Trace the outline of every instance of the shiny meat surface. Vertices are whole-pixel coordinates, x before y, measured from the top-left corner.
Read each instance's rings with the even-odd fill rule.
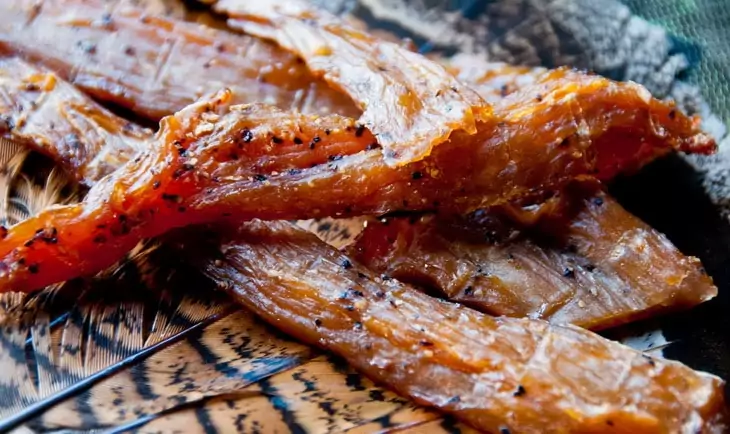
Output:
[[[658,312],[694,306],[717,295],[717,289],[703,270],[698,259],[684,256],[664,236],[629,213],[605,193],[589,191],[572,191],[570,199],[578,203],[570,215],[538,228],[537,233],[522,230],[496,210],[462,221],[442,220],[434,216],[372,220],[347,251],[350,256],[374,271],[426,289],[452,301],[463,303],[490,314],[547,319],[554,323],[569,323],[596,330],[603,329],[650,316]]]
[[[249,223],[225,235],[222,240],[212,239],[212,250],[183,248],[182,253],[197,257],[207,274],[234,297],[276,327],[308,343],[330,350],[341,356],[360,371],[420,403],[437,407],[487,432],[542,433],[589,432],[661,433],[674,432],[724,433],[722,381],[711,375],[695,372],[678,363],[649,357],[577,327],[552,325],[539,320],[501,318],[497,319],[459,305],[437,300],[392,279],[384,281],[312,235],[287,223]]]
[[[0,3],[0,51],[15,53],[32,62],[44,65],[97,99],[130,109],[138,115],[155,120],[180,110],[203,96],[228,87],[234,90],[239,103],[261,102],[304,113],[336,113],[357,117],[359,112],[346,96],[330,88],[321,80],[315,79],[301,60],[273,44],[254,38],[162,17],[149,15],[125,2],[107,3],[101,0],[5,0]]]
[[[691,306],[716,295],[710,279],[700,274],[699,264],[679,253],[664,237],[629,214],[607,196],[599,199],[606,202],[597,219],[583,211],[575,218],[541,234],[575,234],[571,229],[577,224],[588,227],[582,234],[582,242],[569,245],[564,238],[556,244],[534,243],[537,237],[524,234],[506,243],[479,242],[474,240],[497,241],[493,228],[467,221],[470,226],[447,224],[431,217],[412,224],[407,220],[389,219],[387,225],[372,222],[359,239],[352,255],[370,267],[409,283],[425,285],[453,301],[463,302],[492,314],[537,317],[600,329],[652,314],[656,311]],[[151,137],[151,132],[142,130],[102,109],[59,77],[17,59],[4,59],[0,65],[6,106],[3,112],[15,127],[9,135],[49,154],[70,173],[83,175],[83,181],[89,186],[130,159],[135,151]],[[588,257],[581,250],[599,243],[617,247],[609,252]],[[489,77],[519,77],[514,68],[493,65]],[[515,219],[534,226],[523,213]],[[67,144],[68,134],[75,134],[73,147]],[[655,266],[655,271],[647,276],[642,270]],[[618,259],[629,266],[610,266]],[[495,84],[480,89],[499,89],[501,85]],[[259,169],[265,172],[270,170],[263,163]],[[625,254],[615,256],[619,246]],[[645,238],[653,248],[645,249]],[[597,203],[597,196],[587,206]],[[514,223],[506,228],[514,231]]]
[[[530,68],[532,67],[517,66],[496,62],[488,62],[485,55],[460,53],[442,61],[450,72],[473,89],[488,102],[493,103],[506,96],[538,81],[543,74],[548,70],[541,67]]]
[[[313,73],[350,95],[363,111],[360,123],[372,131],[383,148],[386,162],[392,165],[401,165],[420,160],[430,155],[433,147],[448,140],[454,131],[473,135],[477,130],[477,123],[487,121],[491,116],[491,108],[475,91],[464,86],[440,65],[398,44],[381,40],[352,27],[336,17],[314,7],[302,0],[277,0],[262,2],[219,0],[214,5],[215,10],[229,16],[229,26],[263,38],[270,39],[301,57]]]
[[[549,232],[560,234],[578,224],[589,227],[579,247],[603,242],[639,257],[636,270],[606,265],[618,258],[613,253],[589,257],[565,249],[565,239],[557,245],[536,244],[525,234],[507,243],[473,242],[485,236],[492,241],[490,228],[476,225],[467,233],[431,218],[413,224],[391,219],[387,225],[372,222],[360,238],[352,254],[368,266],[404,281],[437,289],[450,300],[463,302],[492,314],[537,317],[600,329],[652,314],[656,311],[691,306],[714,296],[716,292],[709,279],[699,273],[699,265],[682,255],[661,235],[624,211],[608,197],[601,196],[600,201],[606,201],[599,218],[591,220],[582,213],[569,223],[562,224]],[[14,58],[7,58],[0,63],[6,119],[14,126],[8,135],[48,154],[70,173],[81,177],[81,181],[90,186],[129,159],[151,137],[151,133],[123,120],[104,110],[59,77]],[[501,93],[503,84],[520,80],[521,86],[510,85],[509,92],[525,85],[524,69],[498,64],[482,65],[476,59],[469,59],[472,72],[481,65],[481,75],[491,81],[474,80],[483,95],[491,90]],[[645,277],[643,270],[652,266],[659,269]],[[634,276],[618,276],[625,271],[638,271]],[[643,249],[647,238],[654,249]],[[579,270],[591,270],[588,280]],[[626,264],[628,255],[617,256]],[[259,170],[269,171],[264,163]],[[525,220],[524,213],[517,220]]]
[[[161,128],[149,149],[95,186],[82,203],[51,209],[10,229],[0,244],[0,291],[28,291],[84,274],[95,273],[117,260],[140,239],[155,236],[177,227],[235,216],[239,219],[291,219],[341,215],[380,214],[388,211],[437,209],[446,212],[464,212],[558,189],[575,178],[592,175],[604,180],[622,169],[631,169],[675,148],[700,150],[713,147],[712,141],[697,131],[695,124],[668,105],[644,96],[643,88],[567,71],[554,71],[534,88],[508,96],[495,107],[494,125],[481,124],[478,134],[454,135],[448,145],[439,146],[427,160],[396,168],[388,166],[369,131],[340,116],[319,117],[289,114],[258,105],[250,106],[231,105],[232,93],[223,91],[214,98],[197,103],[162,121]],[[584,115],[576,122],[571,108],[579,100]],[[35,242],[46,233],[53,233],[56,243]]]
[[[1,58],[0,63],[0,135],[15,142],[22,143],[54,159],[73,177],[79,182],[89,186],[132,158],[135,153],[147,146],[147,140],[152,137],[152,132],[115,116],[50,71],[33,66],[17,58]]]

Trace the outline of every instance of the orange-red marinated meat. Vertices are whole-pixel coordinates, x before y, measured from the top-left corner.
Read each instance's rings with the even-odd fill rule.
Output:
[[[175,227],[231,216],[238,219],[290,219],[342,215],[375,214],[399,210],[439,210],[451,212],[463,212],[559,189],[576,177],[594,176],[604,180],[622,169],[631,169],[673,149],[701,150],[714,147],[711,140],[699,132],[693,122],[670,106],[648,97],[644,89],[632,84],[619,84],[603,78],[561,70],[545,76],[539,85],[511,95],[496,105],[493,123],[481,123],[477,134],[454,133],[449,143],[436,148],[430,158],[394,169],[384,161],[371,133],[348,118],[288,115],[260,106],[230,106],[231,92],[223,92],[212,101],[198,103],[163,121],[152,147],[93,188],[83,203],[47,211],[10,229],[0,246],[0,291],[26,291],[103,269],[120,257],[141,238],[155,236]],[[50,231],[57,243],[36,243],[35,238]],[[576,106],[583,112],[574,115]]]
[[[572,191],[569,200],[575,202],[576,212],[534,233],[520,229],[496,210],[478,213],[461,221],[439,219],[435,216],[387,219],[369,222],[354,244],[348,247],[349,255],[370,269],[432,291],[452,301],[463,303],[490,314],[545,319],[555,323],[569,323],[596,330],[611,327],[667,310],[691,307],[717,295],[717,289],[703,270],[698,259],[684,256],[661,234],[626,211],[610,197],[600,192]]]
[[[215,96],[193,105],[161,122],[161,128],[146,150],[94,186],[81,203],[49,209],[6,230],[0,245],[4,290],[26,291],[78,276],[97,272],[120,258],[141,239],[160,234],[171,228],[235,215],[243,219],[255,217],[259,212],[253,207],[214,203],[209,206],[196,206],[195,201],[214,196],[221,186],[244,182],[269,186],[268,177],[296,177],[300,169],[327,164],[334,153],[352,154],[370,146],[375,141],[368,131],[358,130],[354,120],[333,115],[326,118],[282,113],[267,106],[230,106],[231,92],[222,92]],[[279,207],[286,199],[283,195],[274,199]]]
[[[723,382],[714,376],[694,371],[678,363],[646,356],[629,348],[573,326],[551,325],[540,320],[491,317],[459,305],[434,299],[392,279],[385,281],[303,230],[286,223],[251,222],[214,241],[209,252],[197,246],[180,251],[197,258],[204,271],[237,300],[286,333],[340,355],[360,371],[420,403],[439,408],[487,432],[540,433],[592,432],[655,433],[684,432],[722,433],[726,426],[723,422]]]
[[[324,81],[315,79],[301,60],[273,44],[251,37],[157,16],[152,16],[124,2],[106,2],[102,0],[3,0],[0,4],[0,51],[13,52],[32,62],[42,64],[95,98],[133,110],[136,114],[155,120],[180,110],[200,97],[228,87],[234,90],[239,103],[261,102],[307,113],[337,113],[356,117],[360,112],[346,96],[330,88]]]
[[[125,163],[138,151],[146,147],[152,132],[115,116],[48,70],[36,67],[16,58],[0,58],[0,135],[15,142],[22,143],[53,158],[76,180],[88,186]]]
[[[372,131],[383,148],[386,162],[395,166],[420,160],[428,156],[434,146],[446,141],[454,131],[474,135],[479,121],[487,121],[491,115],[491,108],[476,92],[464,86],[440,65],[396,43],[381,40],[352,27],[326,12],[315,8],[302,0],[280,0],[260,1],[218,0],[214,6],[216,10],[229,16],[229,26],[263,38],[272,39],[285,48],[301,56],[313,73],[350,95],[363,111],[360,123]]]
[[[467,221],[467,225],[428,217],[413,224],[407,220],[388,219],[387,224],[371,222],[354,247],[353,256],[370,267],[410,283],[419,283],[438,290],[450,300],[466,303],[493,314],[537,317],[599,329],[648,315],[656,311],[691,306],[714,296],[716,291],[709,278],[701,274],[698,262],[682,255],[661,235],[626,212],[611,199],[602,195],[599,200],[606,203],[595,218],[586,210],[553,228],[546,228],[537,235],[524,233],[506,243],[481,241],[495,229]],[[1,88],[5,91],[5,117],[16,125],[9,135],[47,153],[70,173],[82,174],[86,185],[92,185],[108,172],[122,165],[151,137],[151,133],[126,122],[99,107],[59,77],[17,59],[2,59],[0,63]],[[492,64],[489,75],[494,81],[478,90],[500,89],[503,83],[518,79],[521,73],[508,66]],[[581,243],[572,243],[565,239],[577,225],[590,229],[581,233]],[[264,112],[265,122],[288,121],[287,115],[281,112]],[[562,236],[557,245],[533,241],[550,234]],[[67,134],[77,134],[79,146],[67,146]],[[349,151],[332,146],[327,149],[335,155]],[[594,250],[597,245],[607,246],[596,255],[589,254]],[[515,230],[514,225],[500,224],[498,229]],[[656,267],[652,274],[643,273],[651,267]],[[613,266],[618,259],[625,267]],[[613,255],[619,247],[624,254]],[[488,240],[495,241],[499,238],[490,235]],[[262,172],[270,170],[260,164]],[[496,213],[480,215],[497,217]]]

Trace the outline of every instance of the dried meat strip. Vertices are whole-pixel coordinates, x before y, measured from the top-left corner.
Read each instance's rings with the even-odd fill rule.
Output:
[[[437,209],[447,212],[461,212],[512,201],[560,188],[576,178],[591,176],[606,179],[623,169],[636,167],[675,148],[695,150],[714,146],[711,140],[698,131],[695,124],[672,107],[646,96],[643,88],[564,70],[551,72],[539,84],[509,96],[495,106],[495,125],[476,134],[453,134],[449,145],[439,146],[429,158],[397,169],[386,164],[371,132],[347,118],[336,116],[321,117],[282,113],[260,105],[249,106],[231,105],[231,91],[222,92],[212,100],[199,102],[164,120],[151,148],[96,185],[82,203],[49,210],[11,229],[0,243],[0,290],[26,291],[99,270],[114,262],[141,238],[156,236],[176,227],[228,217],[242,219],[292,219],[342,215],[381,214],[388,211]],[[57,232],[57,243],[35,243],[36,233]]]
[[[5,0],[0,3],[0,52],[19,55],[32,63],[42,65],[96,98],[131,110],[138,115],[155,121],[182,109],[202,97],[228,87],[234,90],[238,103],[262,102],[285,109],[315,114],[334,113],[356,117],[360,112],[345,96],[314,77],[298,57],[260,39],[149,14],[124,2],[107,3],[101,0]]]
[[[237,300],[286,333],[340,355],[360,371],[420,403],[438,408],[488,432],[543,433],[585,432],[639,432],[646,433],[689,432],[724,433],[723,381],[715,377],[694,371],[678,363],[649,357],[629,348],[573,326],[552,325],[540,320],[491,317],[462,306],[434,299],[392,279],[385,281],[310,234],[288,223],[251,222],[229,232],[220,239],[214,239],[210,249],[181,249],[199,260],[195,263]]]

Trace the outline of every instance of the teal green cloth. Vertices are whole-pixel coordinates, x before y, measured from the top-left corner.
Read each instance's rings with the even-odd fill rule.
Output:
[[[692,69],[687,75],[688,82],[697,84],[713,109],[726,123],[730,122],[730,3],[726,0],[626,0],[625,2],[633,12],[651,22],[664,28],[678,39],[678,51],[682,51],[691,59]]]

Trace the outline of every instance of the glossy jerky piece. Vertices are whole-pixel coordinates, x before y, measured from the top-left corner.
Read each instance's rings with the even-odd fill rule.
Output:
[[[115,116],[52,72],[31,65],[17,58],[1,58],[0,63],[0,135],[10,140],[24,144],[54,159],[78,182],[90,186],[132,158],[137,151],[146,147],[147,140],[152,137],[152,132]]]
[[[371,221],[347,251],[350,256],[370,269],[434,292],[452,301],[463,303],[490,314],[544,319],[557,324],[568,323],[587,328],[599,330],[647,317],[660,312],[691,307],[715,297],[718,290],[703,271],[699,260],[682,254],[661,234],[626,211],[610,197],[600,192],[588,194],[581,193],[570,198],[579,204],[577,213],[540,229],[537,234],[519,228],[497,211],[478,213],[480,221],[443,221],[434,216],[418,218],[399,218]]]
[[[363,111],[360,123],[372,131],[385,151],[385,161],[392,165],[401,165],[426,158],[434,146],[447,141],[452,133],[475,134],[479,121],[487,121],[491,116],[491,107],[472,90],[462,84],[440,65],[398,44],[378,39],[345,23],[340,19],[303,1],[280,0],[257,2],[234,0],[218,0],[214,6],[215,10],[229,16],[229,26],[263,38],[270,39],[301,57],[313,73],[350,95]]]
[[[694,122],[683,116],[671,106],[650,98],[644,89],[631,84],[620,84],[595,76],[590,76],[560,69],[545,76],[539,84],[507,97],[495,105],[495,124],[486,125],[475,135],[454,133],[448,145],[437,147],[428,159],[393,169],[384,165],[379,152],[367,152],[344,157],[326,166],[318,166],[289,177],[269,177],[270,184],[263,185],[238,182],[219,188],[215,196],[202,198],[199,206],[207,206],[214,201],[244,204],[267,212],[259,217],[267,219],[375,214],[401,210],[436,210],[446,213],[459,213],[557,190],[571,180],[588,175],[607,180],[621,170],[632,170],[673,148],[706,152],[715,149],[712,140],[698,131]],[[264,199],[286,184],[287,201],[279,204],[288,208],[287,212],[273,210],[276,205]],[[307,191],[320,191],[328,194],[313,198]]]
[[[576,261],[572,254],[547,246],[540,248],[523,237],[517,242],[510,243],[509,253],[503,246],[488,245],[467,245],[466,249],[483,247],[496,256],[490,256],[493,266],[486,265],[473,267],[472,273],[477,269],[500,270],[496,263],[508,268],[508,271],[493,273],[487,278],[475,280],[499,283],[483,285],[471,280],[464,280],[465,276],[453,278],[446,275],[439,279],[439,274],[429,277],[437,280],[438,286],[451,300],[466,302],[490,313],[518,316],[532,315],[550,318],[555,314],[561,321],[566,315],[565,311],[572,309],[574,315],[568,315],[569,321],[581,325],[589,325],[584,321],[590,321],[596,329],[606,327],[601,318],[593,318],[598,308],[604,316],[608,309],[613,322],[623,322],[623,316],[648,311],[648,306],[634,306],[630,311],[628,306],[621,306],[625,310],[612,312],[604,304],[583,306],[597,297],[579,298],[578,302],[559,307],[557,313],[552,311],[549,299],[558,299],[560,303],[565,303],[567,298],[585,297],[588,290],[581,286],[580,278],[563,276],[566,270],[572,270]],[[85,106],[96,107],[93,102],[50,73],[43,73],[19,59],[7,59],[2,62],[4,80],[2,84],[10,101],[17,101],[12,109],[3,112],[16,115],[11,122],[21,126],[20,119],[33,111],[18,110],[18,106],[28,105],[30,101],[45,101],[39,115],[32,117],[34,124],[33,130],[41,135],[24,135],[31,145],[39,143],[56,156],[60,164],[72,173],[81,173],[85,170],[74,157],[79,152],[92,158],[102,147],[103,142],[89,143],[89,135],[79,136],[79,144],[86,146],[79,151],[78,146],[68,147],[63,139],[67,136],[61,133],[61,140],[44,138],[42,134],[57,134],[63,132],[62,126],[86,122],[93,123],[98,119],[101,126],[109,125],[118,127],[112,131],[107,130],[104,136],[109,147],[103,149],[104,154],[116,158],[107,162],[106,169],[113,169],[129,159],[135,148],[126,144],[124,132],[135,133],[138,142],[152,135],[147,131],[142,131],[100,108],[95,117],[84,117],[90,110],[74,111],[73,122],[61,122],[68,101],[75,100],[74,106]],[[416,226],[406,225],[398,234],[399,241],[410,230],[411,237],[415,231],[421,241],[407,246],[401,245],[397,252],[390,252],[387,258],[359,256],[360,260],[368,259],[367,264],[413,284],[415,279],[425,278],[418,273],[435,273],[436,254],[445,254],[451,261],[470,260],[468,249],[466,256],[454,257],[459,245],[446,246],[439,252],[431,252],[429,259],[424,259],[423,242],[430,244],[451,240],[444,225],[437,225],[433,222],[419,222]],[[389,223],[391,229],[383,231],[383,227],[372,223],[360,240],[359,248],[368,243],[382,238],[386,233],[392,236],[394,225],[403,226],[397,222]],[[663,281],[631,289],[645,296],[652,287],[668,290],[668,295],[681,294],[692,287],[684,284],[679,288],[668,288]],[[608,289],[628,291],[632,286],[621,279],[613,279],[609,276],[605,276],[598,281],[613,283]],[[56,99],[49,99],[35,95],[41,91],[35,82],[50,83]],[[492,298],[502,287],[513,290],[510,296]],[[704,290],[699,296],[711,297],[710,289],[714,289],[706,278]],[[105,174],[98,171],[91,171],[88,181],[95,182]],[[690,305],[702,301],[697,299],[689,300],[678,299],[676,303]],[[536,293],[534,297],[527,297],[523,291],[525,287]],[[266,117],[277,115],[285,123],[284,113],[267,113]],[[269,170],[265,163],[258,166],[263,173]],[[678,254],[678,263],[684,263],[687,259]],[[410,270],[403,270],[405,260],[410,266]],[[21,127],[11,131],[18,137]],[[460,284],[462,289],[455,292],[453,288]],[[666,304],[672,301],[665,298],[659,299]],[[21,99],[27,92],[32,98]],[[649,260],[655,265],[663,262],[655,260]],[[438,228],[445,229],[447,233],[439,233]],[[590,281],[591,293],[596,292]],[[390,265],[389,271],[382,268],[386,265]],[[536,262],[541,266],[529,267]],[[508,277],[498,281],[500,275]],[[252,123],[257,114],[252,113]],[[276,121],[272,118],[259,120]],[[87,132],[92,133],[96,130],[92,128]],[[518,280],[510,283],[509,278]],[[374,254],[365,247],[370,255]],[[390,255],[401,256],[397,259]],[[690,283],[697,283],[693,278]],[[530,274],[532,268],[535,272]]]
[[[312,235],[287,223],[251,222],[224,236],[222,245],[216,244],[213,258],[203,249],[180,249],[184,253],[197,257],[205,272],[237,300],[275,326],[309,344],[320,346],[341,356],[360,371],[417,402],[444,410],[480,429],[493,432],[538,433],[567,432],[723,432],[723,381],[711,375],[695,372],[678,363],[649,357],[577,327],[552,325],[539,320],[500,318],[496,319],[460,305],[434,299],[392,279],[385,281]]]
[[[1,267],[5,290],[28,291],[55,282],[95,273],[119,259],[140,240],[154,236],[176,227],[230,217],[249,219],[260,213],[250,207],[214,203],[209,206],[194,207],[196,200],[213,195],[220,186],[244,181],[267,186],[267,176],[281,175],[292,176],[303,168],[328,164],[334,152],[353,153],[368,147],[375,139],[367,132],[358,133],[354,120],[335,116],[324,118],[283,113],[269,107],[231,105],[231,92],[221,92],[214,97],[201,101],[162,121],[160,130],[145,151],[94,186],[81,203],[52,208],[9,229],[0,245],[4,260]],[[281,191],[277,198],[269,197],[269,201],[287,201]]]
[[[459,213],[556,191],[572,180],[590,175],[604,180],[622,169],[632,169],[673,149],[707,150],[714,142],[697,131],[693,123],[669,106],[645,96],[641,87],[614,83],[599,77],[556,70],[535,87],[511,95],[495,106],[496,124],[473,135],[455,133],[447,146],[438,146],[428,159],[398,168],[388,166],[371,133],[351,119],[334,116],[322,117],[286,114],[264,106],[231,106],[232,94],[225,91],[212,100],[200,102],[162,121],[161,128],[149,149],[96,186],[82,203],[49,210],[11,229],[0,243],[0,291],[28,291],[84,274],[95,273],[119,259],[139,239],[156,236],[176,227],[231,217],[240,220],[259,218],[270,220],[382,213],[403,210],[434,210]],[[35,243],[36,234],[58,231],[57,244]],[[582,117],[573,117],[576,101],[580,101]],[[545,97],[539,100],[533,96],[538,91]]]
[[[329,88],[324,81],[315,79],[301,60],[273,44],[251,37],[149,14],[124,2],[106,3],[100,0],[5,0],[0,3],[0,51],[16,53],[32,63],[44,65],[95,98],[132,110],[137,115],[156,120],[180,110],[203,96],[228,87],[234,90],[238,103],[262,102],[288,109],[310,113],[337,113],[356,117],[360,111],[342,94]]]

